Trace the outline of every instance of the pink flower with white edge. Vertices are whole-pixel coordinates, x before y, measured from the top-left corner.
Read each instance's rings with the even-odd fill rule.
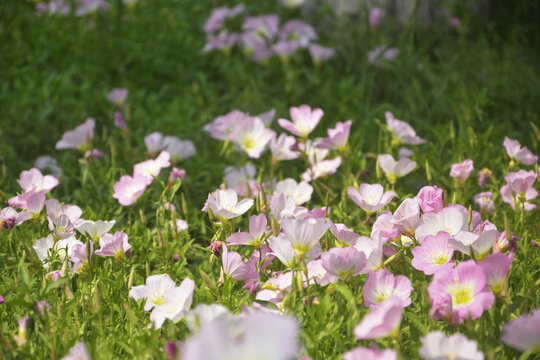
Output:
[[[355,233],[344,224],[337,223],[333,223],[330,219],[327,220],[330,225],[330,230],[335,237],[340,241],[347,244],[354,245],[360,236]]]
[[[305,171],[302,175],[302,179],[306,181],[311,181],[316,179],[322,177],[329,175],[334,174],[340,166],[342,161],[341,155],[331,160],[324,160],[319,162],[315,164],[310,168]]]
[[[443,207],[443,190],[435,186],[426,186],[421,189],[416,197],[416,201],[417,200],[423,213],[434,212],[440,211]]]
[[[168,274],[161,274],[159,275],[152,275],[147,277],[145,285],[135,286],[130,290],[129,295],[131,297],[136,301],[142,299],[146,299],[144,310],[149,311],[156,306],[164,305],[166,303],[164,299],[165,294],[175,287],[175,283]]]
[[[106,98],[113,104],[118,106],[122,106],[124,103],[128,95],[129,91],[127,88],[116,88],[107,94]]]
[[[473,320],[480,317],[484,310],[488,310],[493,304],[494,300],[494,296],[492,292],[485,289],[487,283],[484,269],[472,260],[460,263],[455,269],[442,270],[435,273],[432,283],[428,286],[428,291],[432,301],[432,305],[440,298],[450,296],[452,313],[449,320],[455,324],[461,324],[469,315]]]
[[[207,202],[213,214],[218,217],[222,222],[240,216],[246,212],[254,205],[254,199],[243,199],[239,203],[237,193],[232,189],[221,190],[220,189],[216,191],[216,195],[215,199],[210,193],[207,199]]]
[[[236,252],[229,252],[227,245],[223,243],[222,252],[222,260],[223,272],[228,275],[232,278],[237,281],[242,281],[259,280],[259,276],[255,264],[251,261],[247,261],[244,265],[241,255]]]
[[[377,7],[373,7],[370,11],[369,14],[369,19],[370,27],[373,29],[377,29],[380,25],[381,21],[383,20],[385,15],[385,11],[384,10]]]
[[[474,169],[473,161],[469,159],[467,159],[460,163],[452,164],[451,167],[450,172],[450,176],[454,178],[459,182],[457,183],[463,184],[468,178],[471,174]]]
[[[275,137],[271,140],[270,144],[270,148],[272,155],[273,159],[278,161],[295,159],[299,157],[298,151],[292,149],[296,146],[296,140],[293,136],[289,136],[283,133],[276,139]]]
[[[457,235],[461,230],[467,230],[467,212],[463,213],[456,207],[447,207],[436,213],[432,212],[424,214],[421,218],[415,232],[415,236],[419,242],[422,242],[427,235],[437,235],[441,230],[453,236]]]
[[[170,154],[170,158],[172,162],[176,162],[183,161],[195,155],[196,153],[196,148],[191,140],[182,140],[174,136],[165,136],[162,141],[162,150],[166,151]]]
[[[392,217],[392,224],[399,229],[404,233],[412,235],[414,234],[419,222],[420,218],[420,208],[418,202],[415,198],[407,198],[402,202],[398,208],[394,213]]]
[[[240,149],[246,152],[249,157],[254,158],[259,158],[269,142],[276,136],[275,132],[265,127],[264,123],[258,118],[250,118],[242,121],[242,123],[231,133],[230,138]]]
[[[232,245],[249,245],[256,246],[260,244],[263,238],[266,234],[267,226],[267,220],[265,214],[258,215],[252,215],[249,222],[249,233],[244,232],[240,232],[234,233],[229,236],[226,241]]]
[[[500,192],[502,198],[504,202],[509,204],[515,210],[520,210],[529,211],[533,210],[537,207],[536,204],[531,203],[526,200],[535,199],[538,195],[537,189],[531,188],[522,196],[520,196],[512,191],[509,185],[505,185],[501,187]]]
[[[397,354],[394,350],[390,349],[383,349],[379,350],[374,344],[371,348],[366,348],[358,347],[348,352],[343,355],[343,360],[364,360],[368,359],[373,360],[397,360]]]
[[[70,348],[69,352],[60,360],[91,360],[91,358],[85,345],[83,342],[79,342],[71,348]]]
[[[355,202],[358,206],[364,210],[369,213],[374,212],[382,208],[388,204],[393,198],[396,194],[392,191],[388,191],[384,192],[383,186],[379,184],[370,184],[364,183],[360,185],[359,191],[352,186],[348,187],[347,191],[349,198]]]
[[[163,135],[159,132],[153,132],[145,137],[144,140],[147,150],[149,154],[155,154],[159,151],[163,149]]]
[[[64,133],[60,141],[57,142],[55,146],[56,150],[71,149],[76,149],[84,153],[89,147],[90,142],[94,135],[95,120],[89,117],[85,122],[74,129]]]
[[[484,360],[484,355],[478,349],[476,341],[469,340],[463,335],[457,333],[447,337],[443,332],[437,331],[432,331],[422,338],[422,346],[419,350],[419,354],[426,360]]]
[[[400,300],[403,307],[408,307],[411,303],[410,294],[413,289],[411,285],[411,281],[406,276],[402,275],[394,276],[392,273],[385,269],[382,269],[370,272],[368,279],[362,289],[365,305],[371,308],[374,308],[380,306],[382,302],[392,297],[396,297]]]
[[[286,130],[299,137],[307,137],[315,128],[324,114],[324,112],[319,108],[312,110],[309,105],[302,105],[299,107],[290,107],[290,113],[292,121],[287,120],[282,118],[278,119],[279,125]]]
[[[150,185],[155,177],[159,176],[161,169],[169,167],[171,165],[170,160],[170,154],[166,151],[162,151],[159,156],[155,159],[150,159],[143,162],[139,163],[134,166],[134,178],[138,175],[142,176],[146,178],[146,185]]]
[[[193,293],[195,285],[194,281],[189,278],[185,278],[179,287],[173,287],[164,293],[163,298],[163,304],[156,304],[150,316],[150,319],[156,329],[160,329],[166,319],[170,319],[174,323],[176,323],[185,317],[191,306],[193,297]]]
[[[323,219],[308,218],[303,220],[285,219],[281,222],[283,232],[284,232],[291,244],[297,255],[302,256],[306,254],[312,247],[319,243],[320,240],[329,228],[329,224]]]
[[[537,177],[536,171],[530,171],[520,170],[517,172],[509,172],[505,177],[507,184],[512,192],[514,192],[520,196],[524,196],[532,187]]]
[[[514,256],[513,252],[507,255],[500,253],[496,253],[488,256],[486,260],[478,263],[485,270],[487,281],[487,285],[493,293],[505,296],[507,287],[507,277],[509,269],[513,261]]]
[[[313,192],[313,188],[308,182],[304,181],[298,183],[293,179],[289,178],[276,183],[275,188],[274,195],[277,195],[281,193],[292,196],[295,200],[296,205],[301,205],[309,201]]]
[[[398,238],[401,234],[401,230],[394,225],[392,221],[393,214],[388,210],[386,210],[381,212],[375,221],[372,227],[371,237],[378,233],[381,238],[384,242],[394,239]]]
[[[479,207],[481,212],[485,214],[493,212],[495,209],[495,205],[493,201],[493,193],[489,192],[482,192],[484,193],[475,194],[474,199],[475,204]]]
[[[414,268],[423,272],[427,275],[431,275],[438,271],[452,269],[456,263],[452,259],[454,251],[449,242],[450,236],[447,232],[439,232],[436,236],[429,235],[424,238],[421,246],[415,247],[412,251],[413,258],[411,263]]]
[[[361,252],[364,253],[367,259],[367,263],[365,267],[361,272],[363,274],[368,273],[377,269],[381,266],[383,258],[383,247],[384,241],[377,232],[372,238],[361,236],[358,238],[354,247]]]
[[[395,118],[392,112],[385,112],[386,121],[388,126],[399,142],[404,144],[415,145],[424,143],[427,141],[417,136],[415,131],[408,123],[401,120]]]
[[[352,124],[352,120],[349,120],[345,122],[338,122],[335,128],[331,128],[327,130],[328,137],[324,138],[320,143],[316,145],[318,148],[329,149],[338,149],[342,150],[346,147],[349,136],[350,130]]]
[[[509,138],[505,136],[503,144],[509,157],[525,165],[533,165],[538,161],[538,157],[533,154],[527,147],[521,147],[519,141]]]
[[[7,207],[0,210],[0,232],[4,230],[11,230],[15,225],[17,221],[18,215],[18,214],[14,209],[10,207]]]
[[[113,235],[108,233],[102,235],[99,239],[100,249],[95,251],[95,255],[106,256],[113,256],[118,259],[132,247],[128,242],[128,237],[126,233],[122,231],[118,231]]]
[[[506,323],[503,327],[503,334],[501,337],[501,341],[507,345],[524,352],[530,351],[538,353],[540,350],[540,308],[538,308],[531,314],[521,316],[509,323]]]
[[[310,54],[315,63],[316,64],[329,59],[334,56],[335,52],[335,49],[330,47],[326,47],[316,44],[310,44],[308,48]]]
[[[114,191],[113,198],[117,199],[120,204],[124,206],[129,206],[135,203],[137,199],[141,197],[145,191],[147,187],[147,177],[143,176],[137,173],[134,177],[127,175],[122,176],[114,185]]]
[[[32,190],[37,191],[35,192],[43,191],[47,193],[49,192],[59,184],[59,180],[55,177],[51,175],[43,175],[40,170],[33,168],[29,170],[22,171],[19,178],[17,182],[23,190],[25,192]]]
[[[16,224],[19,225],[30,219],[39,217],[39,215],[45,204],[46,198],[44,192],[38,192],[31,196],[28,200],[26,206],[26,210],[18,214]]]
[[[86,220],[76,226],[76,229],[82,234],[87,236],[96,242],[103,235],[109,232],[116,222],[115,220],[109,221],[104,221],[100,220],[93,222],[95,221]]]
[[[413,161],[407,158],[401,158],[397,161],[390,155],[388,154],[378,155],[378,160],[380,168],[382,169],[390,183],[393,184],[400,178],[410,173],[415,169],[417,164]]]
[[[345,281],[349,280],[353,277],[359,275],[366,265],[367,261],[365,254],[352,247],[346,247],[342,248],[333,248],[328,251],[321,254],[322,265],[329,274],[336,276]]]
[[[360,323],[360,324],[355,327],[354,333],[357,339],[375,339],[385,337],[397,333],[402,320],[403,310],[403,303],[398,297],[391,297],[380,304],[364,317]]]

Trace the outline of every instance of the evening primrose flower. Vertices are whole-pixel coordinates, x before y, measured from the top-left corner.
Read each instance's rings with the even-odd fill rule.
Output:
[[[196,153],[196,148],[191,140],[182,140],[177,137],[173,136],[165,136],[162,141],[161,146],[163,147],[159,150],[164,150],[170,154],[170,160],[173,162],[183,161],[195,155]]]
[[[363,274],[368,273],[377,269],[381,266],[383,257],[383,246],[385,241],[380,235],[380,233],[376,233],[369,238],[364,236],[358,237],[354,246],[357,250],[364,253],[367,259],[367,263],[365,267],[361,272]]]
[[[417,200],[423,213],[434,212],[440,211],[443,207],[443,190],[435,186],[426,186],[421,189],[416,197]]]
[[[221,190],[220,189],[216,191],[216,195],[215,199],[210,193],[207,199],[207,202],[213,214],[223,221],[240,216],[246,212],[254,205],[254,199],[244,199],[238,202],[238,197],[236,191],[232,189]]]
[[[377,29],[379,26],[385,15],[385,11],[382,9],[377,7],[373,7],[370,11],[369,14],[369,19],[370,27],[373,29]]]
[[[394,213],[392,217],[392,221],[393,225],[402,231],[402,232],[410,235],[414,234],[419,222],[420,218],[420,208],[418,202],[415,198],[407,198],[402,202],[398,208]]]
[[[84,153],[85,151],[89,149],[90,142],[94,135],[95,120],[89,117],[85,122],[74,129],[64,133],[60,141],[57,142],[55,147],[57,150],[68,149],[76,149]]]
[[[476,194],[474,197],[475,204],[479,207],[481,212],[485,214],[486,213],[490,213],[494,211],[495,209],[495,205],[493,201],[493,193],[489,192],[484,192],[482,193]]]
[[[166,303],[164,297],[167,292],[175,287],[175,283],[168,274],[161,274],[159,275],[152,275],[147,277],[145,285],[136,286],[131,289],[129,293],[130,297],[137,301],[141,299],[146,299],[144,310],[149,311],[156,306],[164,305]]]
[[[396,297],[390,297],[381,303],[363,318],[361,322],[355,328],[354,333],[357,339],[375,339],[385,337],[398,332],[401,323],[403,312],[403,301]]]
[[[453,236],[457,235],[461,230],[467,230],[467,213],[462,213],[457,207],[453,206],[444,208],[437,213],[431,212],[424,214],[421,218],[415,232],[415,236],[419,242],[422,242],[427,235],[437,235],[440,231],[444,231]]]
[[[224,173],[225,182],[228,188],[234,189],[238,195],[243,196],[248,195],[248,193],[256,193],[257,182],[256,179],[256,168],[252,164],[248,163],[240,167],[229,166],[225,168]]]
[[[40,170],[33,168],[29,170],[22,171],[19,178],[17,182],[23,190],[24,192],[28,192],[32,190],[36,192],[42,192],[48,193],[59,184],[59,180],[55,177],[51,175],[43,175]]]
[[[18,214],[17,219],[17,226],[32,218],[37,218],[44,206],[46,200],[44,192],[38,192],[29,198],[26,205],[26,210]]]
[[[132,177],[128,175],[122,176],[114,185],[114,191],[113,198],[117,199],[120,204],[124,206],[129,206],[135,203],[138,198],[144,193],[148,185],[148,178],[140,174],[136,174]]]
[[[328,222],[330,226],[330,230],[335,237],[342,242],[352,245],[354,245],[360,236],[355,233],[344,224],[338,223],[334,223],[328,218]]]
[[[407,158],[401,158],[397,161],[390,155],[388,154],[378,155],[378,160],[380,168],[382,169],[390,183],[393,184],[400,178],[408,174],[415,169],[417,164],[413,161]]]
[[[298,151],[292,149],[296,144],[296,140],[293,136],[289,136],[283,133],[277,138],[273,137],[270,143],[270,148],[272,155],[273,159],[278,161],[289,160],[295,159],[299,157]]]
[[[292,121],[287,120],[282,118],[278,119],[279,125],[286,130],[299,137],[307,137],[315,128],[318,124],[324,114],[323,110],[316,108],[313,111],[309,105],[302,105],[299,107],[290,107],[290,113]]]
[[[418,246],[412,249],[413,258],[411,263],[414,268],[423,272],[427,275],[431,275],[440,270],[452,269],[455,263],[452,259],[454,251],[449,242],[450,236],[448,233],[441,231],[436,236],[430,235],[426,236],[423,241],[421,246]]]
[[[367,261],[366,255],[353,247],[346,247],[342,248],[333,248],[321,254],[322,265],[328,273],[338,277],[345,281],[350,279],[355,276],[359,275],[366,265]]]
[[[296,205],[301,205],[309,201],[313,192],[313,188],[308,182],[304,181],[297,183],[294,179],[288,178],[281,181],[276,184],[275,187],[274,195],[277,195],[281,193],[292,196],[295,200]]]
[[[147,185],[151,184],[154,178],[155,177],[159,176],[161,169],[166,168],[170,166],[170,154],[166,151],[162,151],[156,159],[150,159],[140,163],[136,164],[133,169],[134,177],[140,175],[146,178],[146,183]]]
[[[383,349],[379,350],[375,345],[370,348],[366,348],[358,347],[348,352],[343,355],[343,360],[365,360],[367,359],[372,360],[397,360],[397,355],[395,351],[391,349]]]
[[[454,178],[455,178],[459,185],[463,185],[464,183],[468,178],[471,174],[474,169],[473,161],[469,159],[467,159],[460,163],[452,164],[451,167],[450,172],[450,176]]]
[[[370,272],[368,279],[362,289],[365,305],[371,308],[379,307],[383,301],[392,297],[396,297],[400,300],[403,307],[408,307],[411,303],[410,294],[413,289],[411,285],[411,282],[406,276],[402,275],[395,276],[386,269],[378,269],[380,270]]]
[[[313,41],[317,39],[317,35],[313,27],[312,27],[303,21],[297,19],[293,19],[286,22],[283,26],[279,34],[280,41],[293,41],[297,42],[300,47],[305,49]]]
[[[471,255],[471,249],[476,259],[483,259],[487,257],[500,233],[496,229],[492,229],[481,232],[479,235],[466,231],[462,231],[450,239],[450,244],[457,250],[467,255]]]
[[[267,39],[272,39],[278,33],[280,20],[278,15],[274,14],[265,15],[256,17],[251,17],[249,16],[245,18],[242,26],[242,30],[249,32],[253,32],[260,37]]]
[[[93,242],[91,239],[88,243],[88,249],[86,244],[77,244],[73,246],[72,251],[70,257],[70,261],[72,261],[73,265],[71,269],[73,273],[81,273],[88,268],[89,260],[88,255],[91,256],[94,251]],[[87,255],[87,250],[90,252]]]
[[[329,228],[329,224],[323,219],[308,218],[308,219],[297,220],[291,219],[285,219],[281,221],[282,229],[290,242],[297,255],[304,256],[315,244],[319,243],[319,241]]]
[[[537,198],[538,194],[537,190],[533,188],[529,188],[525,194],[519,195],[512,191],[508,184],[501,187],[500,192],[503,201],[511,206],[514,210],[518,209],[519,210],[530,211],[536,209],[537,205],[527,201]]]
[[[0,232],[3,230],[11,230],[15,225],[17,221],[18,215],[18,214],[14,209],[10,207],[7,207],[0,210]]]
[[[523,352],[530,351],[537,353],[540,353],[540,308],[538,308],[531,314],[522,316],[508,323],[503,326],[503,334],[501,338],[502,342],[510,346]]]
[[[70,349],[69,352],[60,360],[91,360],[91,358],[85,345],[83,342],[79,342]]]
[[[511,159],[515,160],[519,163],[526,165],[533,165],[538,161],[538,157],[533,154],[527,147],[521,147],[519,141],[509,138],[505,136],[503,143],[507,153]]]
[[[240,149],[246,152],[249,157],[254,158],[259,158],[269,142],[276,136],[275,132],[265,127],[264,123],[258,118],[250,118],[243,121],[231,134],[230,138],[234,143],[238,145]]]
[[[107,101],[108,99],[111,103],[120,107],[123,105],[128,95],[129,91],[127,88],[115,88],[106,95]]]
[[[63,170],[57,164],[57,160],[51,156],[45,155],[44,155],[37,157],[34,163],[35,168],[39,169],[40,170],[49,169],[54,176],[58,178],[62,176],[63,174]]]
[[[505,177],[507,184],[512,192],[516,193],[520,197],[524,197],[527,192],[531,189],[537,177],[536,171],[530,171],[520,170],[517,172],[509,172]]]
[[[86,220],[76,226],[77,231],[78,231],[82,234],[87,236],[96,242],[103,235],[109,232],[116,222],[115,220],[109,221],[105,221],[101,220],[95,221]]]
[[[234,245],[250,245],[255,246],[259,245],[262,239],[265,235],[267,230],[267,220],[265,214],[258,215],[252,215],[249,222],[249,233],[243,232],[239,232],[231,234],[226,240],[229,244]]]
[[[126,233],[122,231],[117,231],[114,235],[109,233],[103,234],[99,239],[100,249],[95,251],[95,255],[106,256],[113,256],[118,259],[132,247],[128,242],[128,237]]]
[[[316,65],[323,61],[325,61],[332,57],[335,53],[335,49],[330,47],[326,47],[316,44],[310,44],[308,48],[310,54],[312,58]],[[348,132],[347,135],[348,137]]]
[[[383,186],[379,184],[370,184],[364,183],[360,185],[359,191],[352,186],[348,187],[347,191],[349,198],[355,202],[358,206],[364,210],[369,213],[374,212],[382,208],[388,204],[393,198],[396,194],[392,191],[388,191],[384,192]]]
[[[195,285],[194,281],[189,278],[185,278],[179,287],[173,287],[164,293],[163,298],[163,304],[156,304],[150,316],[150,319],[156,329],[160,329],[165,320],[168,319],[175,323],[184,318],[192,304],[193,294]]]
[[[387,125],[394,135],[400,144],[401,143],[411,145],[415,145],[424,143],[427,141],[417,136],[415,130],[407,123],[401,120],[395,118],[392,112],[387,111],[385,114]]]
[[[342,162],[341,155],[333,159],[325,160],[313,164],[311,168],[307,169],[301,176],[304,181],[311,181],[316,179],[322,177],[329,175],[334,174],[340,166]]]
[[[271,197],[270,204],[270,211],[271,217],[281,224],[282,220],[294,217],[295,213],[296,205],[295,198],[292,196],[284,193],[280,193]]]
[[[513,252],[507,255],[500,253],[491,254],[485,261],[479,262],[479,264],[484,270],[486,274],[487,285],[493,293],[503,296],[506,294],[507,282],[507,277],[509,269],[513,261],[514,256]]]
[[[148,153],[152,155],[163,149],[163,136],[164,135],[159,132],[153,132],[145,137],[144,140]]]
[[[422,343],[422,347],[419,349],[419,353],[425,360],[484,360],[484,355],[478,349],[476,341],[469,340],[464,335],[457,333],[447,337],[443,332],[438,331],[434,331],[429,333],[421,339]]]
[[[259,280],[259,275],[256,268],[255,264],[251,261],[247,261],[246,263],[243,263],[241,255],[236,252],[229,252],[227,245],[223,244],[222,260],[223,272],[228,275],[232,278],[237,281],[242,281]]]
[[[461,324],[469,315],[473,320],[478,318],[482,315],[483,311],[489,309],[493,305],[494,299],[493,293],[485,288],[487,282],[485,272],[483,268],[472,260],[460,263],[455,269],[442,270],[435,273],[432,283],[428,286],[428,291],[432,301],[432,305],[442,297],[450,296],[451,300],[451,310],[450,321],[455,324]]]
[[[53,235],[51,234],[44,238],[40,238],[34,242],[33,247],[39,259],[43,264],[46,269],[48,266],[48,260],[50,252],[55,252],[62,261],[66,256],[71,257],[75,245],[85,245],[74,237],[70,237],[66,239],[61,239],[55,242]]]

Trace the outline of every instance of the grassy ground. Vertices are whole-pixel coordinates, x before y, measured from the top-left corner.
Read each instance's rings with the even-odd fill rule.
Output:
[[[237,285],[229,298],[201,285],[200,268],[217,280],[220,266],[209,262],[206,250],[213,233],[210,222],[199,212],[208,193],[221,184],[224,167],[243,163],[237,155],[219,156],[221,143],[210,139],[201,128],[216,117],[235,109],[255,114],[275,108],[279,117],[288,117],[288,107],[306,104],[324,109],[325,115],[314,135],[321,136],[338,121],[353,120],[351,139],[354,151],[346,162],[353,173],[366,168],[372,174],[369,182],[376,182],[374,165],[361,155],[381,152],[381,126],[387,109],[412,125],[429,143],[414,155],[420,168],[398,185],[401,199],[427,184],[425,165],[428,161],[434,184],[450,190],[454,185],[447,175],[451,164],[467,158],[474,159],[476,169],[490,167],[502,183],[504,171],[502,140],[505,135],[518,139],[539,155],[540,145],[531,123],[540,128],[540,60],[525,26],[507,26],[504,30],[461,9],[462,28],[452,29],[444,18],[429,26],[399,25],[389,17],[379,31],[371,31],[364,18],[338,18],[324,5],[309,13],[291,12],[276,5],[277,1],[247,3],[248,12],[260,14],[276,11],[285,19],[300,16],[315,25],[322,44],[335,47],[337,56],[317,68],[306,54],[296,54],[286,66],[275,58],[266,66],[250,62],[238,50],[227,56],[221,53],[200,54],[206,40],[201,28],[212,7],[206,1],[142,0],[132,9],[123,8],[120,1],[112,1],[108,12],[87,17],[36,16],[32,2],[10,0],[0,2],[0,185],[2,201],[16,194],[19,171],[31,168],[37,156],[47,154],[56,157],[65,174],[53,197],[82,207],[85,219],[117,219],[117,228],[129,233],[135,256],[122,265],[99,260],[95,276],[80,277],[73,282],[74,299],[43,282],[41,265],[33,263],[23,248],[47,233],[43,220],[0,236],[0,291],[9,301],[0,306],[2,342],[16,329],[16,319],[31,311],[36,300],[47,299],[55,313],[43,322],[32,321],[32,340],[26,349],[2,353],[7,357],[59,358],[79,339],[93,346],[92,354],[99,358],[131,357],[150,358],[164,356],[159,350],[165,340],[186,338],[186,326],[167,323],[161,333],[146,329],[147,316],[140,306],[126,300],[130,271],[135,274],[134,284],[142,284],[147,273],[167,272],[176,279],[198,278],[195,302],[222,302],[237,311],[250,296]],[[123,208],[111,197],[113,183],[135,163],[146,159],[143,137],[154,130],[194,141],[199,154],[182,164],[188,175],[180,190],[188,205],[182,211],[191,228],[189,237],[171,238],[165,263],[156,246],[156,229],[165,224],[154,216],[161,188],[155,185],[137,207]],[[305,345],[313,359],[332,358],[356,346],[345,330],[361,318],[359,310],[350,308],[352,300],[333,292],[331,308],[336,312],[335,328],[326,328],[325,308],[300,320],[306,325],[314,316],[318,321],[302,336]],[[512,312],[519,315],[521,308],[540,304],[540,295],[525,294],[538,278],[539,260],[529,241],[537,235],[532,224],[539,210],[529,213],[525,222],[498,199],[498,204],[522,235],[520,262],[514,269]],[[430,283],[422,276],[414,281],[416,305],[405,318],[401,345],[404,358],[414,358],[425,329],[443,328],[424,316],[430,310],[424,289]],[[106,158],[90,166],[80,163],[72,151],[57,152],[53,147],[63,134],[89,117],[96,118],[96,142]],[[519,353],[497,344],[501,328],[487,331],[490,323],[502,324],[504,308],[499,301],[485,322],[460,326],[459,330],[478,340],[489,359],[515,358]],[[130,138],[125,142],[113,124],[114,108],[104,96],[115,87],[129,87]],[[384,42],[401,49],[398,59],[379,68],[367,63],[367,52]],[[338,205],[338,219],[354,226],[363,215],[349,200]],[[339,202],[351,178],[346,173],[330,185],[330,199]],[[279,166],[281,177],[297,178],[304,169],[295,162]],[[476,185],[457,195],[464,205],[471,204]],[[397,263],[395,272],[418,277],[408,264]],[[502,210],[490,218],[501,230],[504,225]],[[325,205],[325,197],[316,195],[310,206]],[[186,256],[178,263],[171,262],[176,252]],[[352,284],[355,296],[364,280]],[[357,226],[358,233],[370,233],[366,226]],[[378,344],[393,347],[389,339]],[[180,196],[174,200],[181,209]]]

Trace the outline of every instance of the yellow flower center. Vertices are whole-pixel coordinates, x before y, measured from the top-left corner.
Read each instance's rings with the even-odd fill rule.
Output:
[[[450,294],[452,299],[452,303],[453,307],[457,307],[464,306],[468,304],[473,301],[474,295],[474,288],[472,285],[456,284],[450,288]]]
[[[253,138],[249,135],[245,135],[241,140],[242,147],[247,150],[251,150],[254,149],[256,144]]]

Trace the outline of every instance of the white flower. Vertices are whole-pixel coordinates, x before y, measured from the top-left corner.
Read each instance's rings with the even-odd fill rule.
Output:
[[[313,188],[308,182],[304,181],[298,183],[293,179],[289,178],[284,180],[277,183],[275,187],[275,195],[282,193],[291,196],[295,199],[296,205],[300,205],[310,200],[313,192]]]
[[[245,199],[239,202],[237,194],[233,189],[229,189],[225,190],[217,190],[215,199],[210,193],[207,200],[208,205],[212,211],[213,214],[222,220],[234,218],[240,216],[246,212],[254,205],[254,199]]]

